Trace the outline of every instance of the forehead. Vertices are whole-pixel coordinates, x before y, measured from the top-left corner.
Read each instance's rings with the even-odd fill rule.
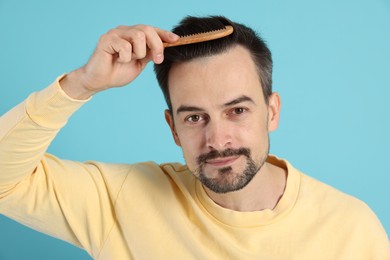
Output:
[[[249,96],[253,99],[262,98],[262,90],[260,81],[255,64],[248,50],[241,46],[237,46],[221,54],[192,60],[174,65],[170,70],[168,83],[171,101],[173,109],[181,105],[201,105],[206,106],[223,104],[231,100],[243,95]]]

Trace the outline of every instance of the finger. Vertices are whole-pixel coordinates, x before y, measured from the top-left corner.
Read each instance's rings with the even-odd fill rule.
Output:
[[[148,51],[146,56],[142,59],[140,60],[141,64],[145,64],[145,66],[148,62],[153,61],[153,57],[151,51]]]
[[[164,48],[162,40],[156,29],[156,28],[150,26],[144,25],[137,25],[136,27],[139,32],[141,32],[144,37],[145,42],[143,44],[140,40],[133,43],[139,43],[143,47],[148,48],[147,52],[147,56],[152,59],[155,63],[160,63],[163,61],[164,57]],[[134,41],[135,34],[133,31],[130,36]],[[138,47],[141,48],[141,46]]]
[[[151,50],[152,54],[152,58],[155,63],[158,64],[162,63],[164,59],[164,47],[163,42],[167,42],[171,43],[177,41],[180,37],[177,35],[169,31],[164,30],[159,28],[153,28],[156,33],[157,33],[158,37],[158,41],[154,41],[147,39],[148,45]]]
[[[133,55],[133,59],[144,59],[147,54],[146,36],[144,32],[143,31],[138,29],[134,29],[128,37],[130,37],[128,39],[130,42],[132,46]]]
[[[133,54],[133,58],[142,59],[147,56],[151,56],[151,59],[156,63],[161,63],[163,60],[163,53],[164,49],[163,45],[163,41],[172,42],[176,41],[180,37],[175,34],[171,32],[145,25],[136,25],[131,27],[127,26],[121,26],[115,29],[116,33],[121,37],[127,40],[132,44]]]
[[[181,37],[176,34],[172,32],[168,31],[158,28],[154,28],[159,36],[162,40],[163,42],[167,42],[172,43],[178,40]]]
[[[163,42],[174,42],[180,38],[179,36],[169,31],[164,30],[156,27],[153,27],[145,25],[139,25],[135,26],[141,31],[145,33],[144,34],[146,39],[146,44],[149,49],[150,56],[153,61],[158,64],[162,62],[164,58],[164,49]]]
[[[127,41],[121,38],[114,32],[110,32],[105,35],[103,35],[99,43],[99,47],[105,52],[115,57],[118,62],[126,63],[131,61],[132,59],[132,50],[133,48],[131,44]]]
[[[136,58],[133,53],[133,47],[129,42],[124,40],[120,38],[115,38],[111,43],[111,48],[118,54],[117,61],[118,62],[123,63],[127,63]]]
[[[134,26],[120,26],[115,29],[116,34],[123,39],[124,39],[131,43],[132,47],[132,53],[133,51],[132,58],[135,59],[144,59],[150,52],[155,53],[162,53],[163,49],[162,42],[154,28],[149,26],[143,25],[136,25]],[[152,42],[153,50],[150,50],[150,42]],[[153,60],[158,59],[154,57]],[[152,56],[157,56],[157,54],[156,54]],[[159,50],[154,50],[156,48]]]

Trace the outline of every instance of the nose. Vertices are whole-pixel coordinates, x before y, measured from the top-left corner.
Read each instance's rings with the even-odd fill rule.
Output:
[[[232,137],[231,133],[232,129],[226,124],[222,122],[218,121],[210,121],[207,125],[205,129],[205,136],[207,148],[211,150],[218,150],[220,151],[230,147],[232,144]]]

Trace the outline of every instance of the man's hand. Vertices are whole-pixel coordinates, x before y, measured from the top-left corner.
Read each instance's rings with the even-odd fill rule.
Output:
[[[98,92],[111,88],[123,86],[133,81],[141,72],[149,61],[159,64],[163,61],[164,57],[163,52],[164,51],[163,42],[175,42],[179,37],[171,32],[156,28],[144,25],[137,25],[133,26],[121,26],[109,31],[101,37],[94,52],[86,65],[68,74],[61,81],[61,86],[66,93],[71,97],[77,99],[86,99]]]

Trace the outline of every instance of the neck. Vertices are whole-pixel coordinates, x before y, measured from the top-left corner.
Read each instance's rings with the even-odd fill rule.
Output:
[[[286,174],[285,170],[281,168],[266,162],[263,166],[247,186],[240,190],[223,194],[214,192],[206,187],[204,187],[207,194],[214,202],[225,208],[237,211],[256,211],[268,209],[274,209],[284,192],[286,184]]]

